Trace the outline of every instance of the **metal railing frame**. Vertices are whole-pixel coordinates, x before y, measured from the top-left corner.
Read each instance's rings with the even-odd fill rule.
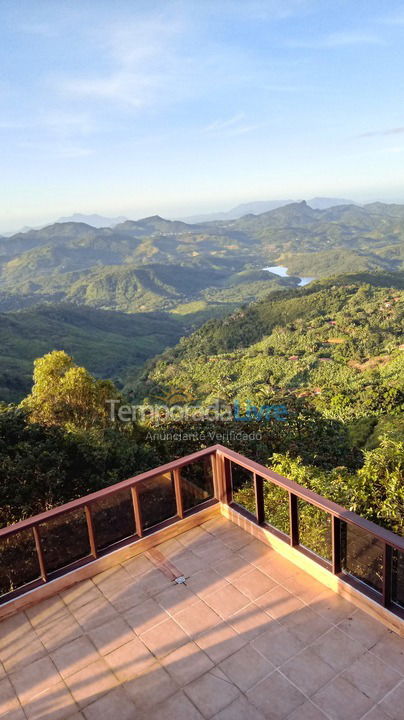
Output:
[[[19,522],[0,530],[0,542],[22,531],[32,530],[40,573],[39,579],[16,589],[0,597],[0,604],[19,596],[60,576],[93,561],[125,544],[130,544],[213,504],[220,502],[228,505],[257,524],[264,527],[287,542],[293,547],[307,555],[334,574],[398,615],[404,617],[400,607],[392,602],[391,590],[392,584],[392,559],[393,549],[404,554],[404,538],[399,536],[327,499],[289,479],[221,445],[214,445],[98,491]],[[82,508],[85,514],[90,551],[89,555],[56,571],[48,572],[41,537],[41,525],[53,519]],[[383,543],[383,567],[382,592],[378,593],[364,582],[342,571],[341,540],[341,522],[357,527]],[[97,548],[96,530],[93,521],[92,508],[94,504],[124,490],[130,490],[133,506],[135,534],[100,551]],[[327,562],[299,543],[299,517],[298,498],[328,513],[331,518],[331,534],[332,562]],[[144,527],[139,491],[143,482],[170,473],[172,477],[176,504],[176,515],[148,529]],[[180,468],[210,457],[213,481],[213,497],[188,510],[184,510]],[[264,501],[264,486],[265,480],[283,489],[288,493],[289,505],[289,535],[280,532],[265,522]],[[252,473],[255,502],[255,514],[250,513],[233,501],[231,462]]]

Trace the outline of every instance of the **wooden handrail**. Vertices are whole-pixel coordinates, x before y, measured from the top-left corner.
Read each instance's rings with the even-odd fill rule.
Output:
[[[134,542],[145,534],[159,529],[160,525],[147,530],[143,527],[142,512],[139,492],[142,482],[171,474],[175,496],[177,514],[162,524],[172,524],[185,516],[182,495],[183,491],[180,469],[204,458],[209,458],[213,481],[213,498],[208,501],[228,504],[240,512],[244,512],[233,500],[231,472],[231,462],[251,472],[255,501],[255,513],[252,517],[257,524],[265,526],[263,486],[265,480],[285,490],[289,500],[290,536],[282,536],[293,546],[305,553],[306,549],[299,545],[299,519],[298,498],[322,510],[332,518],[332,562],[327,565],[333,573],[341,576],[341,522],[356,526],[382,543],[383,559],[383,590],[381,600],[376,599],[387,607],[391,607],[392,548],[404,554],[404,538],[395,534],[331,501],[287,478],[240,454],[221,445],[216,444],[100,490],[21,521],[0,530],[0,540],[5,540],[19,532],[32,529],[36,550],[40,575],[44,584],[53,578],[47,573],[46,560],[41,541],[41,525],[54,518],[83,507],[87,526],[91,554],[81,562],[90,562],[98,557],[96,538],[92,517],[92,506],[102,499],[128,489],[132,499],[136,534],[129,537],[127,542]],[[26,592],[26,588],[21,587],[10,593],[14,596]],[[322,559],[310,553],[322,565]],[[199,512],[197,507],[187,512]],[[67,564],[65,572],[70,569]]]

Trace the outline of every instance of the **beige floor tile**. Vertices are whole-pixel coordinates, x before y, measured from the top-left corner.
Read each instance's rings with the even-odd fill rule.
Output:
[[[327,631],[330,627],[329,622],[319,615],[314,612],[307,605],[291,614],[280,618],[280,622],[297,636],[300,640],[306,644],[310,643]]]
[[[352,616],[356,609],[356,607],[346,599],[339,596],[331,590],[326,589],[312,600],[310,604],[312,609],[317,613],[323,617],[330,623],[337,624],[341,621]]]
[[[228,530],[234,528],[238,529],[236,525],[222,516],[218,515],[213,517],[202,523],[200,527],[201,529],[214,535],[219,535],[219,536]]]
[[[139,595],[144,595],[153,597],[171,586],[172,582],[171,578],[168,578],[162,571],[155,567],[143,574],[137,579],[136,585]]]
[[[197,526],[183,533],[177,537],[178,541],[185,547],[193,552],[195,549],[199,549],[205,545],[209,545],[213,541],[218,539],[217,537],[200,526]]]
[[[337,626],[353,639],[359,641],[362,645],[368,649],[375,645],[381,639],[388,634],[387,628],[380,622],[361,610],[357,610],[351,616],[342,620]]]
[[[102,596],[79,607],[72,608],[72,613],[85,632],[116,619],[119,615],[115,608]]]
[[[36,628],[41,625],[52,623],[62,617],[66,615],[67,611],[65,604],[59,595],[46,599],[26,610],[26,615],[34,628]]]
[[[236,632],[249,642],[267,630],[274,621],[254,603],[251,603],[241,610],[229,617],[227,621]]]
[[[128,624],[137,635],[140,635],[165,620],[169,619],[167,612],[152,598],[149,599],[125,612],[123,616]]]
[[[307,700],[294,711],[289,715],[287,716],[287,720],[323,720],[327,719],[325,714],[311,703],[311,701]]]
[[[24,613],[21,612],[16,615],[0,622],[0,660],[4,666],[6,672],[10,672],[17,668],[32,663],[36,660],[46,655],[46,651],[33,629],[33,627]]]
[[[154,565],[148,557],[144,554],[140,554],[122,563],[122,567],[133,577],[139,577],[145,573],[152,570],[154,567]],[[96,578],[93,579],[96,581]]]
[[[19,707],[14,709],[9,712],[2,720],[26,720],[27,717],[24,712],[21,706]]]
[[[216,591],[227,584],[227,580],[219,575],[214,569],[205,569],[199,571],[196,573],[191,575],[187,580],[187,585],[198,597],[203,598],[207,595]]]
[[[179,574],[184,576],[189,577],[198,572],[205,569],[207,565],[204,559],[195,555],[192,551],[187,549],[183,547],[182,552],[178,553],[175,557],[175,566],[179,572]]]
[[[177,538],[172,538],[156,546],[156,550],[160,552],[173,563],[176,556],[183,551],[183,547]]]
[[[135,709],[134,704],[122,688],[116,688],[86,707],[83,711],[86,720],[135,720]]]
[[[166,670],[177,684],[181,687],[196,679],[214,667],[214,665],[207,655],[198,645],[192,642],[183,645],[168,655],[161,659],[161,664]]]
[[[57,649],[51,653],[51,657],[57,668],[61,676],[64,678],[76,673],[83,668],[99,659],[98,653],[94,646],[87,637],[83,636]]]
[[[223,621],[219,624],[208,631],[198,636],[195,641],[205,652],[215,664],[220,662],[227,657],[235,652],[246,644],[247,640],[239,634],[225,622]]]
[[[381,705],[377,705],[365,715],[363,716],[363,720],[391,720],[391,718],[383,712],[380,706]]]
[[[52,687],[61,681],[61,677],[50,658],[46,657],[38,660],[28,666],[21,668],[10,675],[10,678],[20,701],[23,705],[33,697]]]
[[[242,695],[231,704],[214,716],[214,720],[264,720],[264,717],[260,711]]]
[[[135,637],[134,639],[105,656],[105,660],[120,682],[124,682],[134,677],[145,670],[155,662],[155,658],[147,647],[143,644],[139,638]]]
[[[402,720],[402,716],[404,705],[404,679],[400,684],[389,693],[386,697],[382,699],[379,706],[384,713],[392,720]]]
[[[337,677],[314,694],[312,700],[317,705],[333,720],[359,720],[367,711],[371,709],[374,703],[366,696],[342,677]]]
[[[311,649],[328,664],[337,671],[341,671],[351,665],[361,655],[365,652],[364,648],[358,641],[353,640],[336,628],[333,628],[318,639],[311,645]]]
[[[232,580],[232,584],[252,601],[274,588],[276,585],[275,581],[271,579],[266,575],[256,568]]]
[[[370,650],[385,662],[393,667],[397,671],[404,675],[404,637],[400,637],[395,633],[388,631]]]
[[[291,592],[304,602],[307,603],[313,602],[315,598],[317,598],[324,593],[324,585],[306,573],[300,571],[290,577],[283,580],[282,584]],[[325,605],[324,610],[328,604],[326,602]]]
[[[217,613],[201,599],[196,598],[196,602],[180,612],[175,617],[176,621],[189,636],[194,639],[201,635],[203,633],[213,628],[221,622],[221,619]]]
[[[192,682],[184,688],[185,693],[192,701],[205,718],[210,718],[232,703],[239,695],[239,691],[237,687],[229,681],[223,673],[219,669],[214,669]]]
[[[115,593],[111,591],[108,600],[118,613],[122,613],[138,605],[147,600],[148,596],[145,592],[139,590],[138,581],[134,581],[124,588],[117,589]]]
[[[244,559],[253,564],[256,564],[265,558],[265,559],[269,558],[269,555],[273,553],[272,549],[266,544],[254,538],[249,544],[239,550],[239,553]]]
[[[274,619],[282,621],[282,619],[292,616],[297,612],[305,608],[306,606],[302,601],[287,590],[281,586],[275,586],[272,590],[257,598],[255,602],[267,613]]]
[[[213,569],[222,577],[231,583],[237,578],[250,571],[254,568],[247,560],[237,553],[233,553],[231,556],[221,560],[212,564]]]
[[[97,699],[112,689],[119,683],[104,659],[100,659],[88,665],[72,675],[68,676],[65,681],[73,696],[74,700],[78,703],[80,707],[84,707]]]
[[[152,709],[147,709],[139,715],[139,720],[160,720],[163,718],[166,720],[203,720],[203,716],[201,714],[183,692],[178,692],[178,693],[169,698],[159,705],[154,706]],[[137,715],[135,720],[138,720]]]
[[[247,533],[241,529],[233,525],[233,527],[227,528],[222,531],[219,536],[221,540],[234,551],[240,550],[242,548],[254,541],[254,539]]]
[[[245,692],[267,676],[274,670],[274,666],[259,653],[250,645],[246,645],[238,651],[220,663],[219,667],[241,691]]]
[[[206,595],[204,601],[217,613],[224,619],[228,618],[236,612],[246,606],[249,602],[245,595],[244,595],[233,586],[229,584],[213,593]]]
[[[279,554],[274,551],[273,552],[263,557],[255,563],[259,569],[270,577],[276,582],[283,584],[290,582],[291,578],[297,575],[299,571],[298,567],[284,558]]]
[[[133,639],[134,639],[134,634],[132,630],[122,617],[118,617],[110,622],[89,631],[88,636],[100,654],[105,655],[109,653]]]
[[[351,665],[343,672],[342,677],[352,684],[375,702],[379,701],[383,697],[399,683],[401,676],[369,651],[362,655]]]
[[[129,583],[133,582],[133,578],[122,565],[118,565],[95,576],[94,582],[100,591],[108,598],[111,593],[115,593],[118,589],[126,587]]]
[[[176,683],[158,661],[156,662],[135,678],[125,683],[123,687],[131,698],[138,709],[146,711],[158,704],[161,703],[178,691],[178,687]]]
[[[35,632],[42,643],[49,652],[58,647],[63,645],[79,637],[83,634],[83,629],[65,606],[65,612],[57,618],[52,620],[47,623],[42,623],[35,628]]]
[[[207,563],[211,563],[223,558],[230,557],[233,553],[232,549],[217,538],[212,537],[209,541],[191,547],[193,553],[204,560]]]
[[[323,660],[314,653],[310,648],[306,648],[301,652],[293,657],[281,666],[281,672],[305,694],[310,697],[336,675],[336,671]]]
[[[274,671],[274,673],[253,688],[247,692],[247,698],[263,713],[265,717],[271,720],[282,720],[292,713],[306,701],[305,696],[297,689],[283,676],[278,671]]]
[[[5,669],[9,673],[21,669],[36,662],[38,659],[46,657],[47,651],[37,636],[32,631],[32,635],[28,633],[26,638],[17,640],[9,647],[5,649],[2,655],[2,659]]]
[[[140,638],[156,657],[161,657],[172,652],[181,645],[189,642],[189,637],[174,620],[169,619],[141,634]]]
[[[81,582],[61,592],[60,596],[66,604],[69,606],[70,610],[76,609],[90,602],[92,602],[102,598],[102,594],[91,579]]]
[[[20,704],[15,691],[8,678],[5,678],[0,681],[0,718],[5,718],[7,719],[14,714],[22,713]]]
[[[172,615],[176,614],[187,608],[199,600],[198,599],[194,592],[186,585],[182,584],[172,584],[172,585],[156,595],[154,599],[161,607]]]
[[[266,632],[265,632],[252,641],[252,646],[267,658],[273,665],[278,666],[282,664],[287,660],[304,648],[303,643],[292,633],[286,628],[275,621],[273,621]]]
[[[43,720],[49,718],[53,720],[63,720],[73,714],[78,708],[70,693],[62,681],[49,689],[29,700],[23,707],[28,720]]]

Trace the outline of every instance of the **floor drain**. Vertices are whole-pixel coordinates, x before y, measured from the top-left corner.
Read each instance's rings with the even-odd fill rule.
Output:
[[[188,579],[184,576],[179,576],[174,579],[174,582],[177,584],[186,584],[186,579]]]

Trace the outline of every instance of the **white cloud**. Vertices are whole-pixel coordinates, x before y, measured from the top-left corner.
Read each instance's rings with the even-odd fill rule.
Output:
[[[318,49],[351,47],[367,45],[384,45],[384,40],[380,35],[374,32],[352,31],[347,31],[335,32],[315,39],[306,41],[302,40],[291,41],[287,43],[289,47],[297,48]]]
[[[356,136],[358,138],[368,138],[380,136],[388,136],[402,134],[404,133],[404,126],[399,127],[390,128],[362,133]]]
[[[226,119],[217,119],[205,127],[204,127],[202,131],[207,134],[213,135],[236,136],[246,134],[264,126],[262,123],[255,123],[247,122],[247,119],[244,113],[238,113]]]

